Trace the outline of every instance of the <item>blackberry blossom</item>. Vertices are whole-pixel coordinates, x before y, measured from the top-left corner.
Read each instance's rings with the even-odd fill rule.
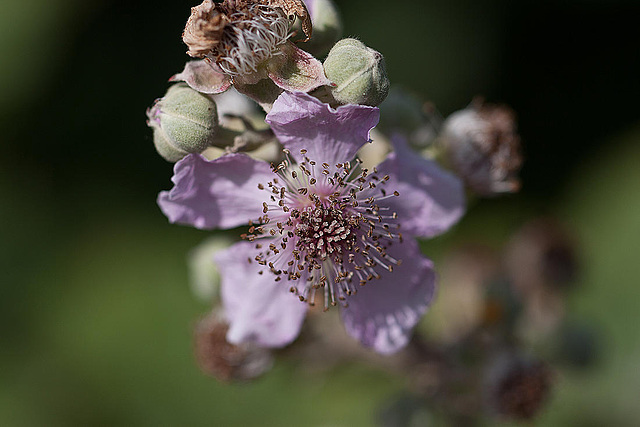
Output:
[[[407,343],[413,328],[429,306],[435,291],[435,278],[431,261],[423,257],[413,237],[430,237],[445,231],[460,218],[464,210],[464,194],[460,181],[434,164],[400,148],[372,171],[362,169],[355,159],[356,153],[369,139],[369,131],[378,121],[378,108],[350,105],[333,109],[307,94],[284,92],[275,102],[266,119],[285,148],[286,161],[278,165],[269,165],[242,154],[230,154],[209,162],[198,155],[189,155],[175,165],[174,189],[159,195],[159,205],[170,221],[202,228],[230,228],[249,223],[244,240],[215,256],[222,278],[222,299],[229,327],[227,338],[231,343],[253,342],[266,347],[278,347],[290,343],[298,334],[309,304],[321,303],[324,307],[339,306],[346,331],[365,345],[385,354],[395,352]]]
[[[392,212],[385,202],[390,198],[400,196],[397,191],[387,191],[384,187],[390,175],[381,176],[375,168],[372,174],[348,162],[334,165],[335,172],[330,172],[331,164],[321,164],[309,158],[305,149],[300,152],[301,161],[297,164],[291,160],[289,151],[285,149],[286,161],[271,168],[276,176],[265,184],[258,184],[258,188],[266,192],[262,218],[258,217],[259,227],[250,222],[249,233],[241,236],[247,240],[256,243],[257,255],[248,261],[257,263],[274,275],[276,282],[284,279],[293,283],[289,290],[301,300],[315,306],[317,292],[322,292],[325,310],[339,302],[348,308],[347,296],[357,293],[358,287],[380,277],[380,268],[392,272],[394,267],[402,262],[389,254],[388,250],[395,241],[403,242],[396,211]]]

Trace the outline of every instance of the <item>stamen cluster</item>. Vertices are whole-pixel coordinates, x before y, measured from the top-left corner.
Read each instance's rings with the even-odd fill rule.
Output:
[[[259,184],[259,188],[269,193],[268,201],[263,202],[263,216],[258,219],[260,225],[250,224],[249,233],[241,236],[250,241],[256,241],[259,252],[250,262],[256,262],[266,267],[260,274],[267,271],[274,275],[276,281],[287,280],[299,282],[289,289],[302,300],[314,306],[316,291],[323,289],[325,310],[339,301],[347,307],[346,296],[357,293],[356,282],[363,286],[371,280],[380,278],[380,268],[391,272],[400,262],[386,252],[393,242],[402,240],[396,213],[386,207],[384,201],[391,197],[399,196],[399,192],[388,192],[384,187],[390,176],[379,177],[376,168],[371,175],[367,169],[361,169],[359,164],[340,163],[332,167],[327,162],[320,165],[306,156],[306,150],[300,150],[304,160],[294,165],[285,149],[286,158],[284,162],[271,168],[277,176],[265,185]]]

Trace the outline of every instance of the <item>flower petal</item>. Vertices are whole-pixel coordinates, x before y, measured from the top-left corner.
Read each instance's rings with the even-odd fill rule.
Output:
[[[399,350],[408,343],[412,330],[426,311],[432,300],[435,292],[435,275],[432,262],[422,255],[416,242],[411,239],[388,249],[388,253],[397,259],[403,259],[402,265],[395,266],[392,273],[383,271],[380,279],[372,281],[359,288],[357,293],[348,299],[349,306],[341,309],[341,314],[346,330],[351,336],[361,341],[364,346],[369,347],[382,354],[390,354]]]
[[[265,162],[255,160],[245,154],[231,154],[209,161],[200,155],[192,154],[175,163],[173,180],[174,186],[170,191],[161,192],[158,197],[158,204],[171,223],[188,224],[200,229],[223,228],[230,228],[245,224],[250,220],[255,220],[262,215],[262,202],[267,199],[267,194],[258,188],[258,184],[266,185],[273,175],[269,165]]]
[[[217,94],[225,91],[231,86],[232,82],[230,77],[220,71],[216,65],[205,60],[188,61],[183,71],[171,77],[169,81],[184,81],[194,90],[207,94]]]
[[[458,221],[465,212],[465,195],[463,183],[458,177],[444,170],[434,161],[424,158],[410,149],[403,138],[396,135],[392,138],[395,151],[382,163],[378,167],[379,173],[388,174],[391,178],[387,184],[387,190],[394,190],[399,192],[401,196],[389,199],[388,206],[398,214],[398,222],[402,224],[401,232],[420,237],[430,237],[443,233]]]
[[[253,243],[240,242],[214,256],[222,277],[221,294],[225,312],[229,325],[227,340],[233,344],[251,342],[263,347],[281,347],[293,341],[299,334],[308,306],[291,293],[285,282],[275,282],[275,276],[266,271],[263,275],[258,272],[266,269],[254,261],[247,262],[255,257],[256,251]]]
[[[352,160],[359,148],[370,140],[369,133],[379,120],[379,110],[375,107],[349,104],[334,109],[308,94],[285,92],[279,96],[265,120],[269,123],[276,136],[284,146],[290,150],[293,157],[300,162],[304,159],[299,150],[304,149],[308,151],[307,155],[311,160],[328,163],[332,166],[336,164]]]
[[[269,77],[276,85],[285,90],[295,92],[308,92],[321,86],[333,84],[325,75],[322,63],[310,54],[298,48],[292,42],[287,42],[280,47],[280,55],[273,56],[267,64],[267,72]]]
[[[349,307],[342,308],[342,319],[348,334],[359,340],[364,346],[369,347],[382,354],[390,354],[399,350],[409,342],[413,328],[427,310],[435,293],[435,274],[433,270],[433,263],[422,255],[415,240],[411,239],[388,249],[393,257],[404,261],[401,265],[395,266],[392,273],[385,271],[381,273],[381,278],[373,281],[358,289],[358,293],[348,298]]]

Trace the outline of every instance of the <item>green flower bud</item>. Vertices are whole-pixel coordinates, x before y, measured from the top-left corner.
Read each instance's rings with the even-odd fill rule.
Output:
[[[190,153],[199,153],[205,150],[212,143],[218,128],[218,118],[216,104],[212,99],[190,88],[185,84],[176,84],[169,89],[164,97],[156,101],[153,107],[147,111],[148,120],[147,124],[154,130],[154,144],[159,154],[168,161],[175,162]]]
[[[336,43],[329,53],[323,65],[327,78],[337,85],[329,89],[334,99],[340,104],[357,104],[373,106],[379,105],[387,96],[390,84],[386,74],[383,56],[378,52],[368,47],[356,39],[344,39]]]
[[[213,258],[216,253],[229,247],[233,243],[230,239],[223,235],[214,235],[202,243],[191,250],[188,256],[190,283],[192,291],[197,298],[205,302],[210,302],[215,300],[219,297],[220,277],[217,266],[213,261]]]

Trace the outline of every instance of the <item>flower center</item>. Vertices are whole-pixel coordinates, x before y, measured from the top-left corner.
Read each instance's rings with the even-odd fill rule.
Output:
[[[260,64],[266,60],[279,53],[278,47],[288,39],[291,33],[292,22],[281,9],[260,5],[252,5],[246,9],[237,11],[229,16],[231,20],[230,24],[226,26],[221,38],[220,43],[210,56],[225,73],[232,75],[246,75],[257,71]]]
[[[249,233],[241,236],[250,241],[256,241],[259,252],[250,262],[256,262],[268,268],[277,281],[284,279],[297,282],[289,289],[303,300],[314,306],[317,290],[323,290],[325,309],[340,301],[346,306],[346,296],[357,292],[357,284],[364,285],[371,280],[380,278],[379,269],[393,272],[393,266],[401,263],[388,254],[387,250],[393,243],[403,241],[395,214],[385,203],[388,199],[398,196],[398,192],[387,192],[384,188],[389,176],[380,177],[375,168],[373,174],[347,163],[339,164],[332,168],[324,162],[319,168],[316,162],[306,157],[294,167],[288,157],[283,163],[273,169],[277,176],[265,185],[260,184],[259,188],[271,193],[268,201],[263,203],[263,216],[259,218],[260,226],[250,224]]]
[[[337,206],[324,207],[320,206],[316,208],[307,208],[302,211],[294,210],[291,215],[298,220],[294,233],[298,238],[296,245],[297,249],[305,252],[314,262],[323,261],[330,257],[336,261],[355,247],[356,236],[351,227],[358,225],[358,218],[354,215],[347,215]]]
[[[220,2],[205,0],[202,4],[194,8],[183,33],[183,40],[189,48],[188,54],[194,57],[203,58],[216,63],[226,73],[233,76],[255,73],[263,62],[280,52],[279,46],[287,41],[290,36],[294,20],[287,15],[281,7],[274,7],[256,2],[227,0]]]

